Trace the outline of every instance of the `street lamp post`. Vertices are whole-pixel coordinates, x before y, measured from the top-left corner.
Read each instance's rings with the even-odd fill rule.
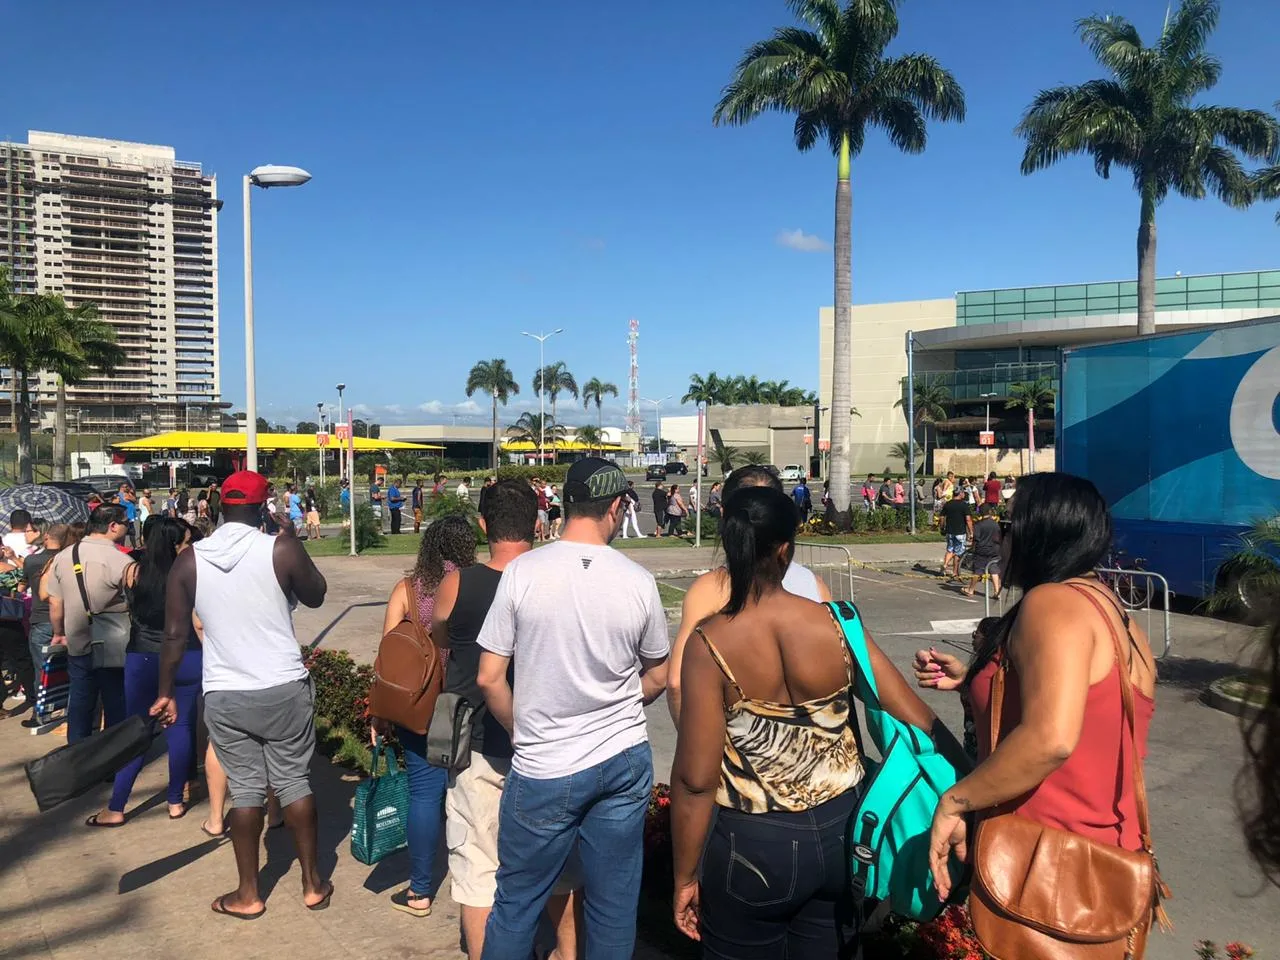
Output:
[[[980,394],[980,399],[985,399],[985,428],[984,433],[990,434],[990,403],[991,399],[997,397],[997,392]],[[984,444],[984,482],[986,477],[990,472],[990,465],[989,460],[990,446]]]
[[[345,445],[340,443],[337,457],[340,481],[345,477],[349,477],[349,469],[351,465],[346,461]],[[338,417],[337,424],[345,424],[343,405],[343,392],[345,388],[345,383],[340,383],[335,386],[338,394]]]
[[[655,450],[661,454],[660,420],[659,409],[661,404],[667,400],[672,398],[672,395],[668,395],[662,398],[656,399],[642,398],[644,402],[649,403],[654,405],[655,413]],[[700,464],[698,468],[700,471]]]
[[[538,340],[539,344],[539,369],[538,378],[540,382],[540,400],[539,467],[543,467],[545,455],[545,403],[546,385],[544,376],[545,366],[544,346],[546,341],[556,335],[563,332],[563,328],[558,328],[549,333],[535,333],[522,332],[522,335]]]
[[[272,165],[258,166],[243,178],[243,227],[245,352],[246,374],[246,469],[256,472],[258,468],[255,356],[252,271],[251,186],[257,185],[261,188],[299,186],[311,179],[310,174],[298,167]]]
[[[317,439],[319,467],[319,479],[322,490],[325,482],[325,458],[326,448],[320,445]],[[317,429],[317,433],[324,432],[324,405],[322,401],[316,403],[318,412]]]

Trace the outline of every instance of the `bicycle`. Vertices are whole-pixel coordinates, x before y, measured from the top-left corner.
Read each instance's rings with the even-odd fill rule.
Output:
[[[1105,559],[1104,566],[1108,571],[1098,571],[1099,579],[1113,590],[1123,606],[1130,610],[1146,609],[1151,600],[1151,582],[1148,577],[1134,575],[1146,572],[1144,566],[1146,559],[1138,557],[1128,558],[1124,551],[1113,550]]]

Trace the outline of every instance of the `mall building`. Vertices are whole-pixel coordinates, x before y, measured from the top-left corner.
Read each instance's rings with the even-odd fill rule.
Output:
[[[1027,440],[1026,412],[1004,408],[1012,384],[1047,378],[1056,392],[1059,385],[1059,348],[1136,336],[1137,283],[1131,280],[958,292],[953,298],[852,306],[852,398],[858,416],[851,417],[853,476],[889,468],[902,471],[902,460],[892,458],[893,446],[906,441],[906,410],[894,405],[905,396],[908,331],[914,332],[914,361],[917,384],[938,385],[945,391],[946,418],[928,428],[929,470],[975,474],[988,467],[1005,473],[1025,471]],[[1156,283],[1156,327],[1160,332],[1280,314],[1280,270],[1159,278]],[[819,392],[822,408],[831,407],[834,309],[824,306],[819,313]],[[1053,411],[1043,411],[1036,420],[1036,469],[1052,468]],[[979,432],[985,428],[988,407],[996,445],[988,451],[979,445]],[[824,411],[821,440],[829,440],[830,413]],[[917,443],[924,443],[923,427],[916,434]]]

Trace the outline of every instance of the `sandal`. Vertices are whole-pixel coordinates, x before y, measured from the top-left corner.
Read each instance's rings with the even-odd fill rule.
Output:
[[[85,826],[95,828],[117,828],[125,825],[124,821],[118,822],[103,822],[99,820],[99,814],[95,813],[87,818],[84,822]]]
[[[241,920],[254,920],[259,918],[264,915],[266,911],[265,907],[253,913],[245,913],[227,909],[225,902],[228,895],[219,896],[213,904],[211,908],[214,913],[230,917]]]
[[[334,885],[331,881],[328,885],[328,891],[321,900],[314,904],[304,904],[308,910],[315,912],[324,910],[328,908],[335,890]]]
[[[411,889],[407,887],[393,894],[390,899],[393,908],[419,918],[424,918],[430,916],[432,912],[432,907],[428,906],[424,908],[412,906],[411,901],[417,901],[429,898],[415,896]]]
[[[221,832],[215,832],[209,829],[209,821],[206,820],[201,823],[200,830],[210,838],[220,839],[228,834],[229,830],[229,825],[225,823]]]
[[[181,805],[182,807],[182,812],[176,815],[170,813],[169,817],[170,821],[183,819],[188,811],[188,807],[185,803]]]

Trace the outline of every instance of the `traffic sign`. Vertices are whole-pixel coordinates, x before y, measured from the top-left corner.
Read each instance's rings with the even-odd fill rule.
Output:
[[[995,435],[993,431],[988,431],[984,430],[979,432],[979,445],[985,447],[991,447],[995,446]]]

